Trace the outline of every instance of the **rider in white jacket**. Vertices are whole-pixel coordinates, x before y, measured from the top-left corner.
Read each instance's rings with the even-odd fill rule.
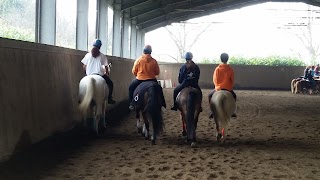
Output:
[[[89,51],[81,61],[84,64],[83,67],[86,73],[86,75],[90,75],[95,74],[102,76],[105,80],[109,88],[108,102],[109,104],[113,104],[116,102],[112,99],[113,87],[113,83],[109,77],[109,70],[107,57],[102,53],[100,52],[100,48],[102,44],[100,40],[96,39],[93,44],[93,47],[90,53]]]

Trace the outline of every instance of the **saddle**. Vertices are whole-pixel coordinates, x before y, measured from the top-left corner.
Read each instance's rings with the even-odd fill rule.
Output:
[[[159,82],[151,81],[144,81],[146,82],[142,82],[135,90],[133,94],[134,100],[133,102],[132,102],[134,106],[138,107],[142,105],[143,103],[144,98],[144,94],[147,92],[150,87],[155,87],[156,91],[156,93],[161,95],[162,102],[162,106],[165,107],[166,107],[165,100],[163,94],[162,87],[157,83]]]
[[[195,88],[196,90],[196,88],[190,85],[185,87],[178,93],[178,94],[175,100],[175,102],[178,102],[181,94],[181,91],[186,88]]]

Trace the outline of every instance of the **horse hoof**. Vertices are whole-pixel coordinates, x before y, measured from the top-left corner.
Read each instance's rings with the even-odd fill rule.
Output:
[[[217,141],[220,142],[221,142],[222,137],[223,138],[222,134],[218,134],[217,137]]]
[[[155,140],[152,140],[151,143],[151,145],[156,145]]]
[[[196,148],[197,147],[197,143],[196,142],[192,142],[191,145],[192,148]]]

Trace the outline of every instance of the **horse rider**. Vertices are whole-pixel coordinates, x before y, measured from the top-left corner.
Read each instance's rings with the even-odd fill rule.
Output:
[[[222,90],[226,90],[232,93],[232,95],[236,101],[236,95],[233,90],[234,82],[234,72],[233,68],[229,65],[227,64],[229,57],[230,56],[226,53],[222,53],[220,56],[221,61],[222,63],[217,66],[213,74],[213,82],[215,86],[215,88],[211,93],[210,92],[208,97],[209,103],[209,107],[211,98],[216,91]],[[232,117],[236,117],[238,116],[234,113],[230,116]],[[209,118],[213,118],[213,114],[211,113],[209,116]]]
[[[133,75],[137,77],[130,83],[129,88],[129,102],[130,100],[129,110],[133,110],[134,109],[133,100],[133,94],[135,90],[142,82],[149,81],[154,81],[158,83],[156,78],[159,74],[160,73],[160,69],[156,59],[154,59],[151,55],[152,51],[152,47],[149,45],[145,45],[144,49],[143,50],[143,55],[138,58],[134,63],[132,70]],[[162,96],[163,98],[163,93],[161,90]]]
[[[308,71],[306,75],[306,79],[308,80],[310,85],[311,85],[312,88],[315,88],[316,84],[316,82],[314,78],[314,69],[313,71],[312,66]]]
[[[317,64],[314,69],[314,76],[319,76],[320,74],[319,68],[319,64]]]
[[[312,66],[306,66],[306,68],[304,70],[304,74],[303,78],[306,79],[307,79],[308,74],[311,67]]]
[[[108,104],[113,104],[116,102],[112,99],[113,87],[113,83],[109,77],[109,70],[107,56],[100,52],[100,49],[102,45],[101,40],[97,39],[93,42],[93,47],[90,53],[89,51],[81,61],[83,63],[83,67],[86,73],[86,75],[92,75],[94,74],[102,76],[105,80],[107,84],[109,89],[108,100]]]
[[[195,88],[199,90],[201,94],[201,98],[202,96],[202,92],[198,84],[199,79],[200,75],[200,70],[199,68],[192,59],[193,59],[193,54],[190,52],[186,52],[185,55],[186,63],[181,66],[179,73],[178,80],[180,84],[174,89],[173,96],[173,102],[174,102],[171,108],[171,110],[177,111],[177,106],[176,99],[180,91],[184,88],[190,86]]]

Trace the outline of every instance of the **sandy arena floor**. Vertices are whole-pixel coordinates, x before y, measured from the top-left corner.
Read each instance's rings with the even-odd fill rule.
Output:
[[[238,118],[232,120],[225,145],[219,145],[215,140],[215,124],[208,119],[209,111],[207,97],[209,90],[203,90],[204,97],[203,102],[204,111],[200,115],[197,131],[198,148],[193,148],[185,144],[181,136],[181,122],[179,113],[169,110],[172,100],[172,89],[165,89],[168,110],[164,110],[165,131],[154,147],[138,133],[135,127],[135,118],[133,112],[121,121],[120,125],[108,128],[106,137],[95,139],[89,138],[83,135],[76,136],[72,135],[53,138],[31,152],[27,152],[0,167],[0,179],[48,179],[52,180],[63,179],[108,179],[112,180],[119,179],[195,179],[199,180],[208,179],[320,179],[320,95],[299,95],[293,94],[289,91],[256,91],[238,90],[237,112]]]

